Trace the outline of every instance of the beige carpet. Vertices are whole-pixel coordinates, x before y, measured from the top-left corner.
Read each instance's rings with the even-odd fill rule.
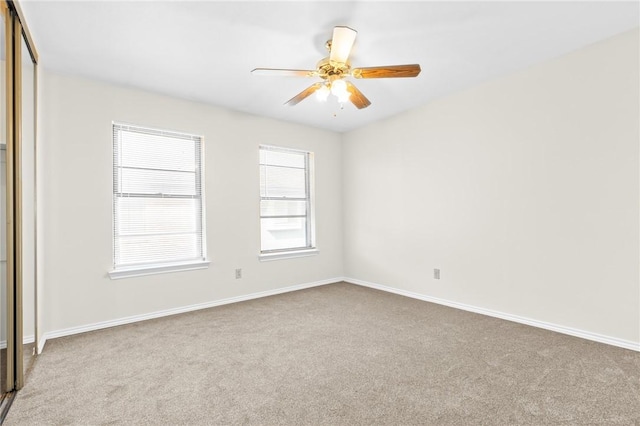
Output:
[[[49,341],[34,368],[25,387],[18,395],[5,424],[12,425],[55,425],[140,424],[154,425],[257,424],[325,425],[382,424],[470,425],[477,424],[640,424],[640,353],[347,284],[341,283]]]

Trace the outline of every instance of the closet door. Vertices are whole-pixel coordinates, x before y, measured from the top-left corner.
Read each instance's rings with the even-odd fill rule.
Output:
[[[3,394],[14,389],[15,346],[14,341],[14,270],[14,254],[13,201],[14,197],[13,184],[13,125],[12,74],[13,70],[11,41],[12,37],[11,17],[6,2],[1,2],[0,7],[0,146],[1,165],[0,224],[0,365],[0,392]]]
[[[1,169],[0,221],[0,396],[23,387],[25,374],[35,356],[35,342],[37,333],[36,304],[36,273],[37,269],[36,248],[36,92],[37,57],[30,38],[21,23],[22,15],[18,3],[0,0],[0,163]],[[4,398],[0,398],[0,424],[9,406]]]

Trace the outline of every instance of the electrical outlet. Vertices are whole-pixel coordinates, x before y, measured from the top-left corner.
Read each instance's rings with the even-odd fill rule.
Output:
[[[434,279],[438,279],[439,281],[440,277],[440,269],[436,269],[438,268],[434,269]]]
[[[235,269],[235,278],[237,279],[241,279],[242,277],[242,269]]]

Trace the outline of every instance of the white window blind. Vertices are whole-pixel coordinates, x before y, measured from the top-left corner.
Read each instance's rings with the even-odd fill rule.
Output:
[[[113,128],[113,202],[114,268],[148,267],[205,260],[206,254],[203,215],[203,177],[202,138],[198,136],[114,123]]]
[[[312,191],[311,170],[313,154],[309,152],[300,151],[268,146],[260,146],[260,193],[261,253],[309,249],[314,247],[313,235],[312,206]]]

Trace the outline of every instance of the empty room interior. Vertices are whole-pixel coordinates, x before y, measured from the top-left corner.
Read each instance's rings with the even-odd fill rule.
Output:
[[[2,248],[0,306],[0,422],[10,425],[207,424],[640,424],[640,4],[636,1],[544,2],[224,1],[20,1],[0,1],[0,103]]]

